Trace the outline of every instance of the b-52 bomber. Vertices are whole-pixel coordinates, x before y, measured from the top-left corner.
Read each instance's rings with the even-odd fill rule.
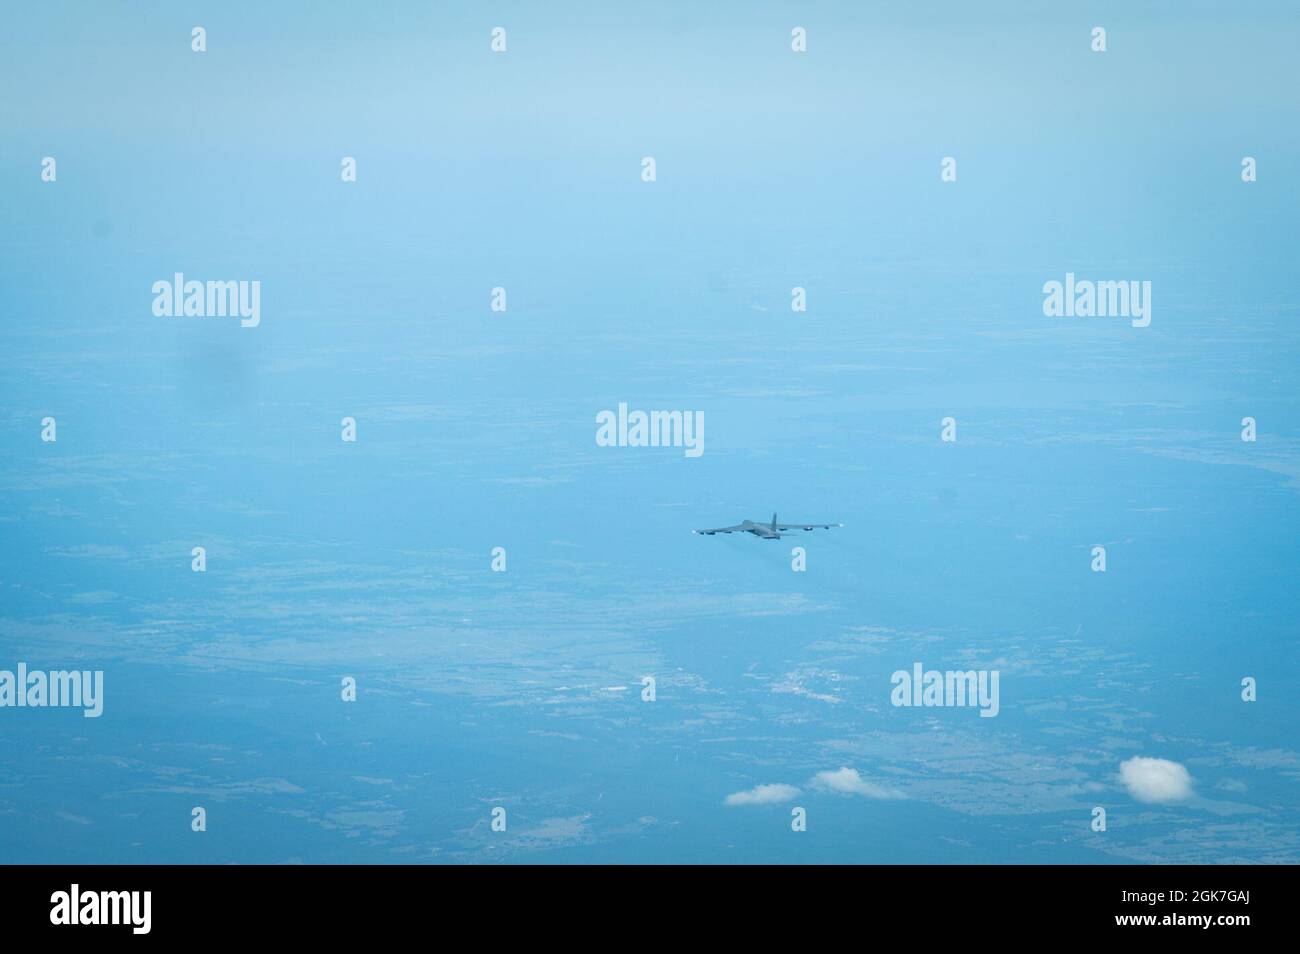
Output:
[[[728,527],[707,529],[698,529],[691,531],[697,534],[708,535],[744,532],[752,534],[762,539],[776,540],[782,538],[782,531],[825,529],[842,527],[842,524],[786,523],[777,523],[777,516],[774,512],[770,525],[747,520],[738,525]]]

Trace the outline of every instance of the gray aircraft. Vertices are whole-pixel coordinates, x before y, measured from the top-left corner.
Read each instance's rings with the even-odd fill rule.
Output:
[[[828,529],[842,527],[842,524],[821,524],[805,523],[783,524],[777,522],[777,516],[774,512],[771,524],[757,523],[746,519],[741,524],[729,527],[692,530],[695,534],[710,535],[721,533],[748,532],[763,539],[780,539],[782,535],[781,531],[800,530],[809,531],[815,529]]]

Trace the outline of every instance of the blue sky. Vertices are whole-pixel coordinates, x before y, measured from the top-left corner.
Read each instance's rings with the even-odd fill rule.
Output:
[[[0,708],[0,856],[11,861],[1293,862],[1300,856],[1295,654],[1300,490],[1294,242],[1300,130],[1291,5],[1132,4],[673,4],[616,11],[607,5],[49,5],[4,12],[0,290],[0,665],[105,670],[105,714]],[[890,673],[915,664],[1001,671],[1001,713],[892,707]],[[262,282],[262,324],[154,317],[150,287],[175,274]],[[596,447],[594,415],[619,404],[704,412],[707,451]],[[1153,282],[1153,323],[1044,317],[1042,285],[1065,276]],[[843,530],[782,543],[688,532],[772,514],[845,523]],[[1186,798],[1143,803],[1119,772],[1134,757],[1175,761],[1191,775]],[[768,804],[726,805],[728,796],[778,784],[799,794]],[[818,774],[848,768],[862,785],[830,788]],[[792,544],[808,547],[808,572],[790,571]],[[808,28],[808,53],[790,52],[792,27]],[[1089,571],[1093,546],[1107,546],[1107,573]],[[807,288],[808,312],[790,312],[791,287]],[[189,830],[193,806],[208,808],[208,832]],[[339,700],[342,677],[358,679],[358,702]],[[357,158],[357,182],[340,182],[341,157]],[[207,53],[190,51],[192,26],[207,28]],[[1258,182],[1240,180],[1242,156],[1258,159]],[[790,807],[807,809],[808,831],[790,831]],[[508,289],[508,312],[489,311],[494,286]],[[1242,677],[1258,679],[1258,702],[1240,701]],[[339,440],[341,417],[358,420],[357,442]],[[39,440],[44,416],[58,419],[58,442]],[[957,158],[957,182],[940,182],[942,157]],[[641,157],[656,157],[657,182],[640,181]],[[508,831],[489,830],[494,806],[508,808]],[[496,25],[508,29],[507,53],[488,49]],[[195,545],[208,548],[207,572],[189,570]],[[508,549],[508,572],[490,571],[494,546]],[[1108,29],[1104,55],[1088,48],[1096,25]],[[1258,441],[1240,440],[1242,417],[1258,420]],[[945,416],[958,419],[958,441],[939,440]],[[40,180],[43,156],[57,157],[57,181]],[[644,675],[657,678],[656,702],[639,699]]]

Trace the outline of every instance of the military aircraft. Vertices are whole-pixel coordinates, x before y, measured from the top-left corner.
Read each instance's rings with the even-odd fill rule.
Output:
[[[741,524],[729,527],[692,530],[693,534],[710,535],[721,533],[748,532],[763,539],[780,539],[782,535],[781,531],[800,530],[809,531],[815,529],[828,529],[842,527],[842,524],[821,524],[805,523],[783,524],[777,522],[777,516],[774,512],[771,524],[757,523],[746,519]]]

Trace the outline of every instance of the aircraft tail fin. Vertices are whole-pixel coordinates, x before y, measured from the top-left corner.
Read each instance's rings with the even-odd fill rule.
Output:
[[[773,532],[777,532],[777,514],[774,512],[770,528]]]

